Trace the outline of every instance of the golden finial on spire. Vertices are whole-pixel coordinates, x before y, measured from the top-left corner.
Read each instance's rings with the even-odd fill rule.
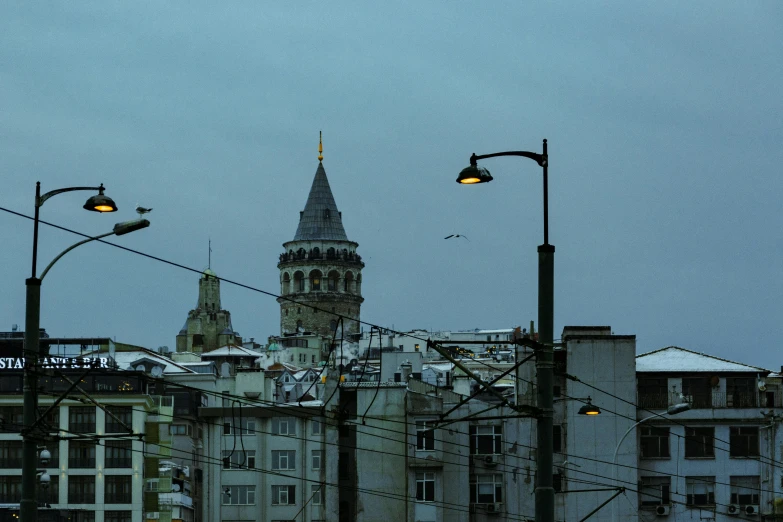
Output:
[[[319,162],[323,160],[323,154],[322,156],[323,151],[322,140],[322,133],[323,132],[319,131],[319,144],[318,149],[319,153],[318,158]]]

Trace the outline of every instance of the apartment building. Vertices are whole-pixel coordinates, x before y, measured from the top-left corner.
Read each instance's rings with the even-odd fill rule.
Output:
[[[120,368],[115,359],[113,343],[108,339],[55,339],[43,336],[41,341],[46,353],[35,370],[38,377],[38,420],[30,433],[38,440],[39,450],[49,450],[49,462],[40,461],[39,475],[46,474],[51,478],[47,488],[42,481],[38,487],[39,520],[57,522],[68,520],[82,522],[139,522],[152,515],[158,520],[172,521],[171,499],[162,499],[160,493],[171,492],[171,488],[149,488],[150,477],[166,476],[160,469],[160,459],[166,457],[168,425],[171,419],[173,402],[165,393],[165,386],[151,378],[151,369],[156,363],[152,358],[135,358],[131,370]],[[0,377],[0,503],[0,520],[16,520],[21,496],[23,429],[31,429],[23,422],[23,365],[13,361],[21,361],[23,332],[19,336],[9,335],[0,339],[0,352],[7,363]],[[182,516],[180,520],[189,521],[192,517]]]

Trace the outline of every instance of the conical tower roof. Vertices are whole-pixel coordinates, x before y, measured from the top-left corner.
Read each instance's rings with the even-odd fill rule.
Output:
[[[341,216],[337,208],[323,165],[319,163],[304,210],[301,215],[300,221],[293,241],[304,240],[348,240],[342,223]]]

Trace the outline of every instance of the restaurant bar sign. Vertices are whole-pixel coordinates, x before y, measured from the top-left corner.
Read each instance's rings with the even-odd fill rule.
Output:
[[[86,369],[90,368],[99,369],[110,369],[108,357],[80,357],[76,358],[56,357],[45,357],[41,360],[40,367],[47,369]],[[26,362],[26,358],[8,357],[0,357],[0,370],[9,369],[23,369]]]

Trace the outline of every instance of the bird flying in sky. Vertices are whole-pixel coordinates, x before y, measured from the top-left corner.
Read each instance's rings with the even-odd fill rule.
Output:
[[[463,238],[469,241],[470,241],[466,236],[459,234],[453,234],[448,236],[447,236],[443,239],[448,239],[453,237],[458,238]]]

